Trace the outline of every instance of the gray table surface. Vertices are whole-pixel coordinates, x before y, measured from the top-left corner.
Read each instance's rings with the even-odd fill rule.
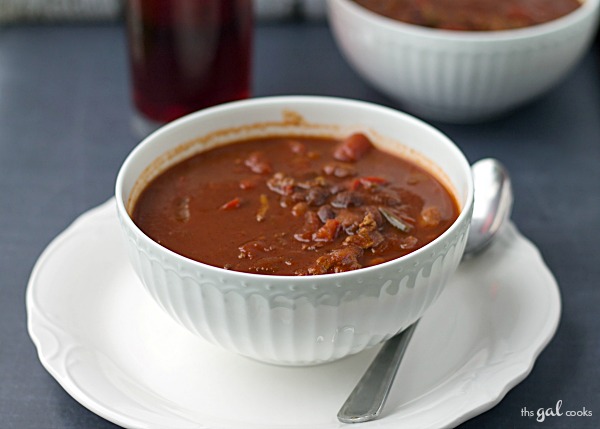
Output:
[[[0,428],[108,428],[116,426],[90,412],[71,398],[41,366],[26,328],[25,290],[32,267],[45,246],[80,213],[107,200],[113,193],[115,174],[121,162],[138,141],[129,124],[132,114],[122,28],[117,24],[89,26],[13,26],[0,29]],[[471,162],[489,156],[500,158],[512,173],[516,195],[513,219],[521,231],[537,245],[561,287],[563,314],[556,336],[539,357],[529,377],[512,389],[496,407],[464,423],[460,428],[600,428],[600,336],[598,332],[600,295],[600,53],[597,45],[559,86],[537,101],[501,119],[477,125],[434,124],[458,143]],[[340,57],[326,24],[282,23],[258,27],[255,51],[254,95],[313,94],[358,98],[402,108],[367,86]],[[563,409],[592,410],[592,417],[580,418],[554,417],[540,423],[521,416],[521,410],[554,407],[558,400],[563,400]]]

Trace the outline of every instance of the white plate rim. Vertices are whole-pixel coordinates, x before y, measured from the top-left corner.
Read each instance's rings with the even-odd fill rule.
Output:
[[[33,296],[39,276],[43,274],[41,269],[47,260],[51,258],[58,247],[88,224],[99,221],[116,214],[114,210],[115,201],[112,197],[106,202],[85,212],[78,217],[63,231],[54,238],[43,251],[33,267],[26,292],[27,330],[36,348],[41,364],[69,395],[89,410],[111,422],[127,428],[154,428],[151,422],[144,422],[131,417],[113,408],[105,406],[80,390],[67,375],[53,365],[50,358],[54,344],[46,344],[40,335],[34,318],[39,315],[39,308],[35,305]],[[454,416],[446,419],[443,423],[443,427],[454,427],[490,409],[500,402],[511,389],[527,377],[532,370],[537,358],[553,337],[559,325],[562,308],[558,284],[543,260],[541,253],[530,241],[521,235],[511,222],[510,226],[534,253],[545,270],[542,274],[546,277],[546,291],[549,295],[552,306],[548,308],[547,317],[537,339],[537,343],[533,344],[512,361],[514,371],[502,380],[495,380],[496,384],[486,386],[485,394],[474,396],[470,395],[463,401],[472,404],[469,408],[458,411]],[[369,423],[366,425],[376,424],[377,427],[394,427],[394,418]],[[199,423],[194,428],[210,428]]]

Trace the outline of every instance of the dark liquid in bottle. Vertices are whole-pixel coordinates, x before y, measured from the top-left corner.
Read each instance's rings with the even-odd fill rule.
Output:
[[[199,109],[221,103],[249,97],[250,90],[253,25],[252,0],[127,0],[127,27],[134,102],[139,112],[149,119],[159,122],[167,122]]]

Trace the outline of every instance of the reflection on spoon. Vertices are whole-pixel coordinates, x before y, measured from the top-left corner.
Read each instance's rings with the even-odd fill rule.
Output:
[[[494,159],[488,158],[477,162],[471,167],[473,176],[475,190],[473,214],[463,258],[471,257],[483,250],[490,244],[500,228],[506,221],[510,215],[513,200],[513,196],[510,178],[506,169],[500,162]]]
[[[493,240],[500,228],[510,216],[513,200],[511,182],[507,171],[501,163],[494,159],[489,158],[478,161],[471,167],[474,181],[474,210],[463,258],[472,257],[487,248]],[[344,423],[359,423],[376,419],[380,414],[390,391],[401,361],[419,321],[413,324],[389,340],[384,344],[367,370],[338,413],[338,420]]]

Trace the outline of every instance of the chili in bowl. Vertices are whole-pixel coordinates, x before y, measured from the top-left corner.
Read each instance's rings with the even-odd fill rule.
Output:
[[[418,319],[435,300],[461,260],[472,210],[473,186],[468,163],[458,148],[445,136],[427,124],[395,110],[363,102],[327,97],[273,97],[235,102],[200,111],[165,126],[141,142],[124,161],[117,178],[116,195],[119,218],[134,269],[151,296],[175,320],[204,339],[232,351],[265,362],[289,365],[308,365],[331,361],[370,348],[400,331]]]
[[[600,0],[577,0],[579,7],[568,4],[558,9],[555,2],[543,0],[506,0],[327,0],[329,21],[336,43],[347,61],[366,82],[398,103],[398,107],[425,119],[454,123],[480,122],[503,115],[534,100],[554,87],[576,66],[588,49],[597,30]]]
[[[528,27],[552,21],[562,17],[581,7],[581,0],[505,0],[501,1],[491,0],[352,0],[357,4],[375,13],[392,19],[411,24],[432,28],[460,31],[497,31]]]

